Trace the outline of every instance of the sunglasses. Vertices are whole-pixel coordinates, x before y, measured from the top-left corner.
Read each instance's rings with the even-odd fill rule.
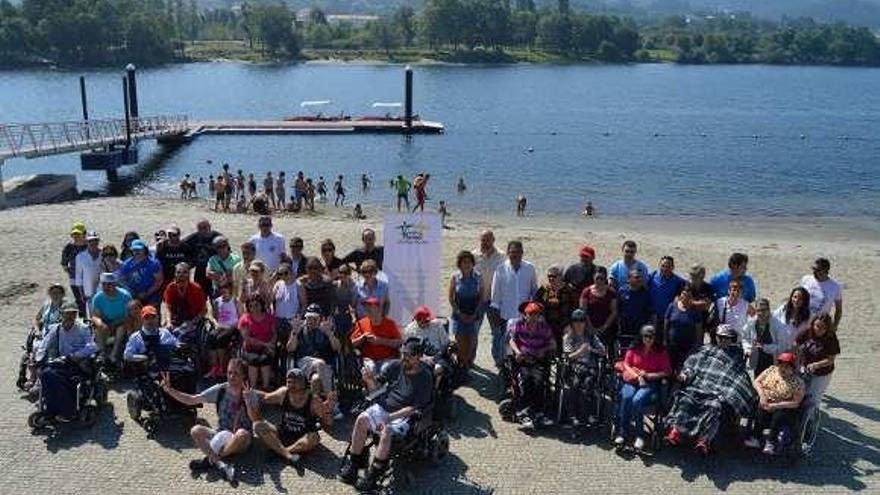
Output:
[[[277,275],[281,276],[285,276],[290,275],[291,272],[289,271],[281,271],[277,273],[279,274]]]
[[[303,248],[303,244],[291,244],[290,247],[292,249],[301,249]]]

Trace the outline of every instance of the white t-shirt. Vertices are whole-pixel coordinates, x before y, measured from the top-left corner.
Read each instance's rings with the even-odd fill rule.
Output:
[[[272,231],[268,236],[264,237],[258,233],[252,236],[250,240],[255,246],[256,259],[263,261],[266,265],[270,274],[276,270],[280,265],[281,261],[281,257],[285,250],[286,243],[284,237]]]
[[[289,319],[294,317],[299,310],[298,285],[295,279],[291,284],[287,284],[282,281],[276,282],[273,291],[275,314],[276,317]]]
[[[738,341],[742,343],[748,321],[748,311],[749,303],[740,297],[736,304],[730,305],[728,302],[728,296],[717,299],[715,308],[719,323],[725,323],[732,326],[738,334]]]
[[[807,290],[810,295],[810,311],[811,315],[824,314],[830,314],[836,302],[842,301],[842,289],[839,283],[830,278],[820,282],[812,275],[805,275],[800,282],[800,286]]]
[[[217,312],[217,321],[220,326],[232,328],[237,326],[239,317],[237,308],[234,297],[225,302],[222,297],[219,297],[214,300],[214,305]]]

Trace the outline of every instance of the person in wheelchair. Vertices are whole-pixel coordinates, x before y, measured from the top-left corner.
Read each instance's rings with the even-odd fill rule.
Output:
[[[401,359],[394,361],[376,376],[365,366],[363,370],[363,377],[369,391],[375,391],[381,382],[386,385],[386,390],[375,403],[358,415],[355,422],[348,451],[339,472],[340,480],[348,484],[356,484],[357,490],[368,491],[375,489],[389,467],[393,440],[405,438],[414,424],[412,420],[420,416],[431,403],[433,379],[430,367],[422,361],[423,349],[419,339],[406,339],[401,350]],[[359,470],[367,468],[369,452],[364,448],[371,433],[379,436],[376,452],[363,478],[358,479]]]
[[[312,393],[316,397],[320,397],[341,420],[341,411],[337,411],[337,395],[334,387],[333,364],[335,356],[341,350],[341,343],[334,331],[333,322],[330,318],[321,316],[321,309],[318,304],[312,303],[306,309],[303,320],[293,320],[292,330],[286,346],[290,362],[287,366],[289,370],[297,368],[303,372],[309,382]],[[321,423],[326,430],[332,429],[334,416],[326,414],[321,416]]]
[[[755,432],[760,433],[766,431],[763,454],[774,455],[777,450],[777,440],[784,427],[790,432],[794,427],[798,411],[805,396],[806,386],[804,380],[796,373],[796,355],[786,352],[778,355],[776,364],[771,366],[765,370],[753,380],[753,385],[759,399]],[[753,442],[747,441],[747,445],[759,445],[756,439],[752,438]],[[780,441],[778,447],[784,447]]]
[[[568,396],[566,403],[571,425],[577,428],[583,424],[585,417],[587,424],[593,424],[598,420],[593,414],[586,414],[585,407],[598,375],[598,359],[606,355],[606,349],[594,330],[587,325],[587,313],[581,309],[576,309],[571,313],[570,322],[565,331],[562,342],[563,352],[568,369],[566,374],[571,388],[574,392]]]
[[[161,370],[167,369],[170,360],[171,354],[178,345],[178,340],[173,333],[165,328],[160,328],[160,320],[158,312],[154,306],[148,305],[143,307],[140,314],[143,321],[142,328],[131,335],[124,350],[124,361],[129,362],[140,360],[150,360]]]
[[[50,326],[36,353],[36,361],[41,364],[40,377],[41,394],[46,398],[44,415],[62,422],[68,422],[73,419],[77,412],[77,396],[76,379],[93,375],[93,360],[97,349],[91,329],[78,320],[78,305],[69,301],[61,306],[62,322]]]
[[[536,421],[543,426],[551,426],[554,420],[544,414],[546,385],[551,360],[556,354],[556,341],[551,327],[542,318],[543,307],[539,303],[532,301],[521,303],[519,309],[522,317],[509,321],[507,330],[510,337],[508,345],[512,355],[512,378],[516,380],[522,406],[517,413],[521,426],[525,429],[533,429]]]
[[[396,322],[384,315],[381,301],[374,297],[369,297],[362,303],[368,315],[357,321],[350,337],[351,343],[355,349],[359,349],[362,357],[364,366],[373,374],[383,374],[386,368],[399,357],[399,348],[402,342],[402,334]]]
[[[175,265],[175,273],[174,280],[166,286],[162,299],[162,323],[164,327],[174,329],[178,332],[180,337],[188,336],[190,332],[199,328],[207,313],[206,296],[201,286],[190,279],[191,269],[190,265],[184,261]],[[201,336],[192,335],[196,338]]]
[[[108,340],[113,339],[113,347],[109,354],[110,365],[117,365],[122,356],[123,346],[128,333],[128,305],[133,299],[129,292],[117,285],[117,278],[114,273],[106,272],[100,275],[100,290],[91,298],[91,321],[94,326],[97,349],[102,358],[106,357],[106,349]]]
[[[421,305],[414,311],[412,320],[404,329],[404,339],[416,338],[421,340],[425,349],[425,354],[422,359],[427,364],[432,367],[435,380],[435,387],[439,387],[442,379],[450,374],[451,365],[447,357],[447,353],[450,343],[447,331],[442,322],[434,317],[433,312],[425,305]]]
[[[277,405],[281,407],[280,417],[277,427],[270,422],[261,418],[254,422],[253,428],[256,436],[260,438],[268,448],[280,456],[289,464],[295,467],[299,465],[302,455],[312,451],[320,442],[318,425],[321,417],[329,415],[327,404],[309,390],[309,382],[305,373],[298,368],[290,368],[286,375],[286,385],[270,393],[257,392],[263,405]]]
[[[23,391],[33,393],[37,392],[36,384],[38,380],[37,367],[35,355],[40,343],[48,332],[49,326],[62,322],[62,313],[61,308],[64,302],[65,291],[64,286],[58,283],[52,283],[47,290],[47,298],[40,308],[35,317],[21,356],[19,375],[16,386]]]
[[[620,398],[617,429],[614,444],[619,447],[624,445],[630,426],[630,416],[634,417],[634,438],[633,447],[637,452],[645,448],[644,433],[644,409],[659,399],[661,381],[672,373],[669,355],[658,341],[655,326],[645,324],[640,330],[641,344],[632,346],[626,353],[622,368],[623,385],[620,392]]]
[[[717,345],[706,345],[686,359],[678,378],[682,385],[675,395],[672,408],[666,419],[668,429],[665,439],[670,445],[678,445],[684,436],[695,439],[695,449],[703,455],[707,454],[724,421],[747,417],[753,412],[757,397],[748,373],[741,346],[737,342],[738,332],[729,324],[720,324],[716,331]]]

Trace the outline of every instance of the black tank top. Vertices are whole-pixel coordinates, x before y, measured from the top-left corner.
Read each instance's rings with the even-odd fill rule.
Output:
[[[312,396],[309,394],[307,399],[301,407],[296,407],[291,403],[289,394],[286,392],[281,407],[280,429],[285,433],[290,434],[303,435],[307,433],[316,431],[317,418],[312,413],[311,406]]]

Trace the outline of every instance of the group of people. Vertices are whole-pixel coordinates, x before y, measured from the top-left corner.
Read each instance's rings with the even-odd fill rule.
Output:
[[[28,385],[61,394],[63,379],[37,370],[45,352],[80,357],[100,355],[117,368],[152,345],[173,347],[192,338],[192,331],[208,331],[206,377],[217,384],[195,395],[175,390],[166,374],[161,386],[169,396],[184,404],[216,403],[220,421],[217,428],[193,427],[191,436],[206,458],[192,463],[193,470],[217,468],[231,478],[235,472],[227,460],[248,447],[254,434],[293,465],[318,443],[318,425],[328,428],[340,417],[332,367],[334,356],[357,349],[363,365],[363,382],[368,390],[388,383],[385,397],[358,416],[339,478],[365,489],[375,486],[387,466],[392,438],[408,433],[406,418],[430,401],[426,395],[451,369],[445,353],[451,338],[430,307],[419,307],[404,329],[387,316],[390,303],[387,278],[380,276],[385,252],[372,229],[363,229],[362,245],[340,258],[331,238],[320,242],[320,256],[306,256],[303,239],[275,233],[271,216],[259,216],[257,232],[234,249],[228,238],[201,219],[185,238],[176,224],[169,227],[150,245],[135,232],[127,232],[118,250],[79,221],[72,226],[70,242],[63,248],[61,263],[69,278],[73,301],[65,302],[65,287],[54,283],[34,322],[38,352]],[[683,435],[695,438],[698,449],[707,450],[725,409],[745,413],[745,404],[758,403],[760,424],[770,429],[765,451],[773,451],[773,437],[806,395],[817,404],[830,380],[839,346],[836,335],[843,311],[841,286],[829,276],[831,262],[821,257],[774,312],[748,272],[748,256],[732,253],[727,267],[707,280],[705,267],[693,265],[687,280],[676,273],[673,257],[663,256],[654,270],[638,259],[636,242],[624,241],[621,258],[606,268],[596,263],[596,249],[584,244],[575,263],[550,266],[541,281],[520,240],[509,241],[504,253],[496,247],[493,231],[484,231],[476,249],[459,251],[447,288],[450,330],[457,347],[456,366],[473,367],[484,317],[491,331],[491,355],[500,372],[513,364],[525,389],[534,388],[542,365],[551,357],[564,355],[581,383],[594,380],[597,359],[622,357],[617,444],[623,444],[632,433],[636,448],[643,447],[642,416],[662,380],[678,379],[686,391],[670,413],[667,440],[677,444]],[[525,428],[554,422],[529,390],[518,419]],[[574,426],[596,419],[574,401],[567,410]],[[282,414],[278,426],[263,420],[260,409],[266,405],[280,406]],[[372,464],[363,445],[371,433],[380,436]],[[795,370],[805,368],[811,377],[807,385]],[[743,380],[745,369],[752,369],[754,379]],[[60,417],[70,413],[68,405],[57,410]],[[76,317],[90,322],[94,332]]]
[[[533,265],[524,259],[521,241],[509,242],[506,260],[493,245],[490,232],[486,232],[478,264],[480,274],[492,273],[486,314],[492,331],[492,355],[500,371],[511,357],[525,398],[518,419],[527,428],[537,423],[553,423],[541,406],[539,386],[548,358],[564,353],[578,365],[574,373],[581,380],[595,379],[595,355],[621,360],[617,366],[623,382],[619,395],[615,444],[623,445],[631,435],[635,449],[644,448],[643,411],[657,400],[661,381],[675,381],[682,389],[673,406],[667,441],[678,444],[682,435],[693,437],[697,450],[708,452],[725,412],[734,411],[741,416],[757,416],[758,431],[769,430],[763,451],[773,453],[776,433],[789,422],[805,396],[811,406],[817,405],[830,381],[836,355],[841,351],[836,333],[844,310],[841,285],[830,277],[830,261],[818,257],[811,268],[774,311],[768,298],[759,298],[756,283],[748,272],[748,255],[733,252],[728,261],[728,267],[706,280],[706,269],[700,265],[691,266],[687,279],[676,274],[674,258],[663,255],[654,271],[637,258],[637,244],[629,239],[622,244],[622,257],[607,268],[597,265],[595,249],[587,244],[580,249],[580,261],[568,266],[554,265],[547,269],[545,282],[539,282]],[[571,423],[590,422],[573,406]],[[807,384],[795,370],[802,370],[808,377]]]
[[[300,212],[304,210],[315,211],[315,201],[328,202],[328,184],[322,175],[315,179],[305,176],[304,171],[298,171],[290,187],[293,191],[289,195],[286,172],[280,171],[275,175],[269,170],[261,181],[251,173],[246,174],[240,169],[233,175],[227,162],[216,175],[210,174],[206,182],[204,176],[195,181],[190,174],[185,174],[179,185],[180,199],[192,199],[198,197],[198,190],[207,187],[206,197],[214,199],[214,210],[241,213],[252,212],[266,216],[274,211]],[[398,212],[404,206],[410,211],[410,193],[414,193],[415,203],[411,211],[424,211],[428,197],[427,188],[430,174],[418,173],[411,180],[399,175],[390,181],[390,187],[396,191]],[[335,195],[334,206],[345,207],[346,191],[344,176],[339,174],[333,183],[332,190]],[[367,174],[361,174],[360,181],[361,194],[366,195],[372,186],[372,181]],[[363,206],[358,202],[352,209],[352,218],[359,220],[366,219]],[[448,211],[445,199],[438,202],[437,212],[443,217],[443,225]],[[460,194],[467,189],[461,177],[456,186]]]

